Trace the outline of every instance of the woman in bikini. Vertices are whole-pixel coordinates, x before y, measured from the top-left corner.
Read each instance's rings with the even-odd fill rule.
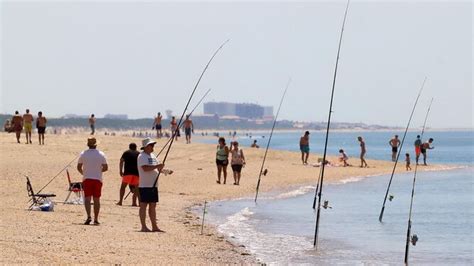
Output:
[[[359,135],[358,140],[360,143],[361,150],[360,157],[361,163],[360,167],[362,168],[364,167],[368,167],[368,165],[365,160],[366,149],[365,142],[361,136],[360,137]]]
[[[176,119],[173,115],[171,122],[170,121],[171,131],[171,136],[173,136],[176,132],[175,139],[177,142],[179,135],[180,137],[180,133],[177,125]]]
[[[217,149],[216,154],[216,162],[218,173],[218,179],[216,182],[221,185],[221,174],[223,171],[224,179],[223,184],[226,184],[227,172],[229,149],[225,142],[225,138],[221,137],[220,137],[218,141]]]
[[[233,171],[234,181],[234,185],[239,185],[241,176],[241,172],[242,168],[245,164],[245,158],[242,149],[239,149],[239,145],[237,141],[234,141],[232,146],[231,155],[232,155],[231,160],[231,166]]]

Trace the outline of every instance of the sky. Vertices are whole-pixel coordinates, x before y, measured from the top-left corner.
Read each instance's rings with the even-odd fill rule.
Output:
[[[105,114],[128,114],[130,118],[152,117],[159,111],[171,110],[181,113],[200,74],[212,54],[226,39],[231,39],[213,61],[202,79],[191,105],[195,104],[208,88],[213,89],[205,101],[221,101],[255,103],[277,107],[288,79],[292,79],[279,118],[301,121],[326,121],[327,117],[338,44],[346,1],[234,2],[92,1],[1,1],[1,70],[0,113],[11,113],[29,108],[35,113],[40,110],[48,117],[59,117],[66,113],[85,114],[95,113],[99,118]],[[473,128],[473,88],[472,19],[473,5],[471,1],[351,1],[344,32],[336,82],[332,121],[355,122],[405,127],[415,99],[425,76],[427,80],[413,119],[413,126],[421,126],[430,101],[435,98],[427,126],[437,128]]]

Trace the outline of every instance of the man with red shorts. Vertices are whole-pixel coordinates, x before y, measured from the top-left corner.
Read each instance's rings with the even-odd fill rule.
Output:
[[[120,199],[117,205],[123,205],[123,199],[127,185],[128,185],[130,189],[133,194],[132,201],[132,206],[137,206],[137,200],[139,180],[139,174],[137,164],[137,159],[140,153],[137,150],[137,145],[134,143],[129,143],[129,150],[125,151],[122,155],[120,162],[120,175],[122,178],[122,182],[120,190]]]
[[[89,149],[82,151],[80,155],[77,166],[77,170],[83,175],[83,188],[85,197],[84,202],[87,218],[84,224],[88,225],[92,222],[91,215],[91,199],[93,199],[94,205],[94,225],[100,225],[98,218],[100,209],[100,201],[102,185],[102,173],[108,170],[106,158],[103,152],[97,150],[97,143],[96,138],[92,137],[88,138],[87,145]]]

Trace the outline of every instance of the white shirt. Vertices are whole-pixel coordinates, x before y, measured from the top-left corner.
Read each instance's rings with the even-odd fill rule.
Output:
[[[155,169],[151,171],[144,171],[142,167],[146,165],[150,166],[154,166],[159,164],[158,160],[157,160],[155,155],[152,152],[150,155],[144,152],[141,152],[138,157],[137,162],[138,169],[139,173],[139,187],[153,187],[153,185],[158,175],[158,171],[159,170]]]
[[[93,179],[97,180],[102,181],[102,165],[107,164],[106,158],[104,153],[96,149],[88,149],[81,152],[78,163],[82,164],[83,174],[83,179]]]

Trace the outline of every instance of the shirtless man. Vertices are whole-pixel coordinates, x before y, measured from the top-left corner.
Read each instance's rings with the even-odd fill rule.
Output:
[[[94,114],[91,114],[90,119],[89,117],[89,122],[91,130],[91,134],[89,135],[94,135],[95,133],[95,125],[96,119]]]
[[[427,166],[426,160],[427,154],[426,156],[426,151],[429,149],[434,149],[434,146],[431,146],[434,140],[435,139],[431,138],[429,140],[421,145],[421,153],[423,156],[423,161],[425,166]]]
[[[31,136],[32,134],[32,124],[34,119],[29,109],[26,109],[26,113],[23,116],[23,124],[26,137],[26,144],[32,144]]]
[[[38,132],[39,143],[40,145],[44,145],[44,137],[47,121],[46,117],[44,117],[42,112],[40,110],[38,113],[38,117],[36,121],[36,125]]]
[[[365,160],[366,149],[365,142],[361,136],[360,137],[359,135],[358,140],[360,143],[361,150],[360,157],[361,163],[360,167],[368,167],[368,166]]]
[[[15,115],[12,117],[11,122],[13,131],[15,131],[17,142],[20,143],[20,138],[23,127],[23,117],[19,115],[19,111],[15,111]]]
[[[190,115],[187,115],[185,120],[183,124],[184,132],[185,130],[186,143],[189,144],[191,143],[191,133],[194,133],[194,128],[192,120],[190,119]]]
[[[157,115],[154,119],[154,124],[153,129],[156,129],[157,133],[157,138],[161,138],[162,136],[162,126],[161,122],[162,120],[162,116],[160,112],[159,111]]]
[[[306,131],[304,135],[300,138],[300,144],[299,142],[301,154],[301,158],[304,165],[308,164],[307,160],[308,160],[310,148],[309,147],[309,131]]]
[[[400,141],[397,134],[389,142],[389,144],[392,148],[392,161],[394,162],[396,161],[396,157],[398,152],[398,148],[400,145]]]

